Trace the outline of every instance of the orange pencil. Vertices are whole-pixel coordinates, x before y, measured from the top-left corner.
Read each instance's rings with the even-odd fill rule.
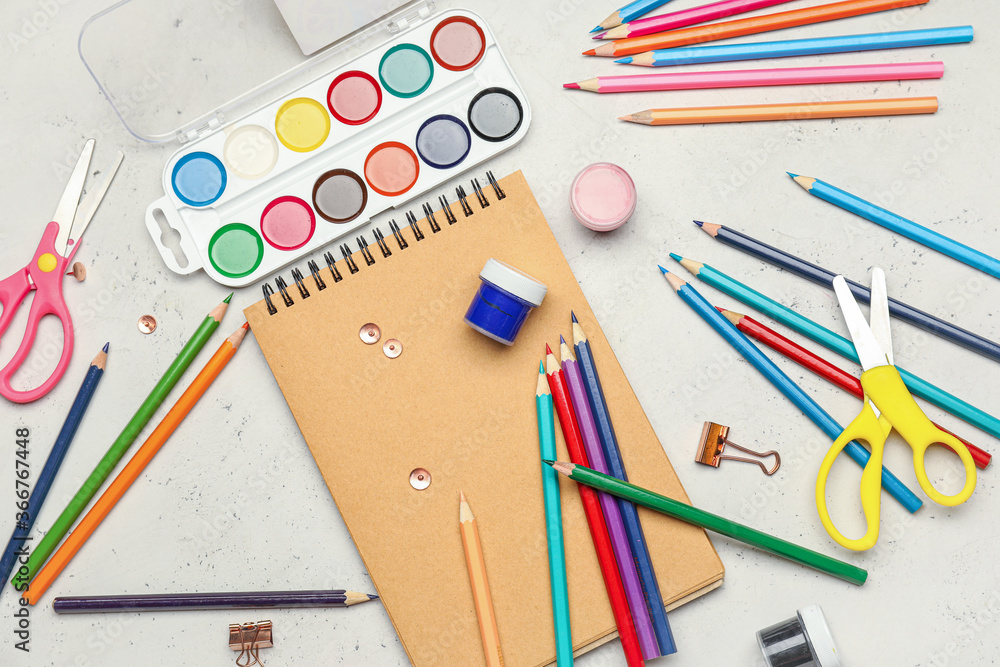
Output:
[[[249,325],[245,324],[224,342],[136,453],[56,552],[31,581],[29,587],[22,595],[32,606],[36,603],[117,503],[213,382],[234,355],[245,335]]]
[[[490,592],[484,559],[476,520],[463,492],[460,491],[460,529],[473,595],[486,661],[487,667],[503,667],[503,660],[498,630]]]
[[[937,97],[795,103],[658,109],[648,110],[620,117],[619,120],[648,125],[671,125],[812,119],[921,114],[933,114],[939,109]]]
[[[658,49],[664,49],[719,40],[822,22],[926,3],[929,0],[846,0],[844,1],[771,14],[658,33],[640,37],[621,39],[584,52],[584,55],[615,57],[625,56]]]

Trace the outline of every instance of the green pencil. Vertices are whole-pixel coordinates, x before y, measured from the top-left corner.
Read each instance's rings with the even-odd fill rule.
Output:
[[[721,534],[768,552],[858,585],[864,584],[868,571],[819,553],[656,493],[585,467],[570,463],[546,461],[558,472],[577,482],[608,493],[683,521]]]
[[[21,592],[49,557],[86,507],[181,377],[218,327],[232,297],[232,293],[210,312],[181,351],[92,472],[42,539],[34,548],[27,563],[19,568],[10,582]]]

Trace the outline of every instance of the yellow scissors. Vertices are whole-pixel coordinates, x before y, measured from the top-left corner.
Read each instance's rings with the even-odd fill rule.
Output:
[[[885,442],[892,429],[896,429],[913,450],[915,474],[921,488],[935,503],[953,507],[968,500],[976,487],[977,473],[973,458],[964,444],[952,435],[936,427],[918,407],[894,366],[885,275],[881,268],[873,269],[870,303],[871,324],[866,321],[844,278],[837,275],[833,284],[863,370],[861,381],[864,391],[864,405],[859,415],[850,423],[833,444],[821,464],[816,487],[816,501],[821,520],[828,533],[841,546],[858,551],[870,549],[875,545],[879,534],[882,462]],[[871,457],[862,474],[860,487],[861,503],[867,526],[866,534],[858,539],[847,538],[838,531],[831,520],[826,503],[826,483],[833,463],[847,444],[853,440],[865,441],[871,449]],[[943,495],[932,486],[925,469],[925,457],[928,447],[938,443],[947,444],[961,458],[965,471],[965,485],[961,491],[951,496]]]

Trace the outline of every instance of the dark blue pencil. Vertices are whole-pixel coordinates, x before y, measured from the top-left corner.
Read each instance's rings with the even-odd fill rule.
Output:
[[[633,503],[619,498],[618,502],[633,557],[635,561],[656,637],[662,655],[671,655],[677,650],[667,618],[664,604],[636,507]],[[589,341],[575,314],[571,313],[574,343],[577,359],[584,381],[590,406],[598,429],[602,448],[610,474],[623,481],[628,481],[617,440]]]
[[[10,578],[16,559],[30,550],[27,546],[31,529],[41,507],[51,487],[57,473],[100,381],[104,373],[109,345],[107,343],[92,362],[53,447],[39,475],[29,498],[27,508],[24,512],[18,514],[18,522],[0,561],[0,581],[6,581]]]

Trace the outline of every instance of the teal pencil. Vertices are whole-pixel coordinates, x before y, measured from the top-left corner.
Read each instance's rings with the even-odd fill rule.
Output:
[[[548,465],[541,464],[542,474],[552,602],[557,661],[557,667],[573,666],[573,652],[568,599],[568,589],[565,559],[558,474]],[[552,460],[556,458],[556,449],[553,402],[544,367],[544,362],[540,361],[536,398],[537,420],[541,460]]]
[[[787,307],[760,293],[706,264],[671,254],[672,258],[678,261],[689,271],[703,281],[744,304],[766,315],[857,364],[858,359],[854,346],[849,340],[821,326]],[[972,425],[996,437],[1000,437],[1000,420],[993,416],[897,366],[899,372],[905,384],[915,396],[922,398]]]
[[[801,176],[789,173],[795,182],[813,196],[826,201],[939,252],[990,275],[1000,279],[1000,260],[878,206],[816,178]]]

